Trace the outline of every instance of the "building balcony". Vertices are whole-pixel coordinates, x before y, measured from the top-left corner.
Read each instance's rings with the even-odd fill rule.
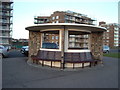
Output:
[[[0,9],[5,10],[13,10],[13,6],[9,6],[2,4],[4,5],[0,6]]]
[[[75,19],[69,18],[65,18],[65,20],[70,21],[74,21],[75,23]]]
[[[1,42],[0,41],[0,45],[10,45],[9,42],[3,42],[5,41]]]
[[[81,39],[88,39],[88,36],[80,36],[74,35],[76,36],[71,36],[68,38],[72,38]]]
[[[49,21],[34,21],[34,24],[38,24],[49,23]]]
[[[11,27],[10,29],[8,25],[8,27],[4,26],[2,26],[1,25],[0,30],[7,30],[11,31],[12,29]]]
[[[0,28],[0,32],[1,31],[11,32],[13,30],[11,29],[6,29]]]
[[[2,25],[9,25],[13,24],[13,22],[2,22]]]
[[[114,42],[114,44],[119,44],[119,42]]]
[[[0,22],[3,23],[11,23],[8,21],[3,21],[1,20]]]
[[[71,21],[75,23],[83,24],[94,25],[96,25],[92,23],[94,22],[88,21],[82,21],[78,19],[73,19],[65,18],[66,21]]]
[[[115,38],[113,39],[118,41],[119,39],[120,38]]]
[[[13,37],[9,36],[0,36],[0,38],[3,38],[6,39],[4,38],[9,39]]]
[[[87,15],[75,13],[66,13],[66,16],[72,16],[72,17],[81,19],[82,17],[84,19]]]
[[[114,31],[114,34],[119,34],[119,32],[118,31]]]
[[[13,0],[1,0],[2,3],[11,3],[9,4],[13,3]]]
[[[84,41],[78,40],[71,40],[68,42],[73,43],[84,43],[82,44],[87,43],[88,43],[88,41]]]
[[[3,13],[5,14],[1,13],[0,15],[3,17],[12,17],[13,15],[13,13]]]

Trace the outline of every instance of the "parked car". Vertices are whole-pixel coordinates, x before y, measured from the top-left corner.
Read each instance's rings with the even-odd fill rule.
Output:
[[[103,52],[105,53],[109,53],[110,51],[110,47],[106,45],[104,45],[103,48]]]
[[[8,57],[8,48],[6,48],[2,45],[0,45],[0,54],[4,59],[4,57]]]
[[[28,56],[29,46],[22,46],[22,47],[20,51],[21,53],[27,56]]]
[[[58,49],[58,45],[55,43],[43,43],[42,46],[42,48],[51,49]]]

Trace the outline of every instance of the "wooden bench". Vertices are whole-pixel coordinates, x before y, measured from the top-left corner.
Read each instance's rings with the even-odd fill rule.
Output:
[[[73,64],[73,68],[74,70],[74,65],[77,63],[81,63],[82,64],[82,68],[84,68],[84,63],[90,63],[89,67],[91,67],[93,63],[94,66],[97,64],[98,60],[95,60],[92,55],[91,52],[85,52],[83,53],[65,53],[65,63],[72,63]]]
[[[38,55],[31,55],[31,58],[33,61],[34,64],[36,62],[37,65],[40,59],[41,59],[40,54],[40,49],[37,54]]]
[[[90,63],[89,67],[91,67],[93,64],[95,66],[98,62],[99,61],[94,59],[92,54],[91,53],[91,52],[77,53],[65,52],[64,57],[64,64],[69,63],[73,63],[73,67],[74,69],[74,65],[77,63],[81,63],[82,64],[82,68],[84,68],[84,64],[86,63]],[[34,64],[36,62],[37,65],[39,62],[40,61],[42,61],[42,66],[44,66],[44,62],[46,61],[50,61],[51,63],[51,65],[49,66],[53,67],[53,62],[60,62],[61,64],[61,52],[59,51],[47,51],[39,50],[36,56],[34,55],[31,56],[31,57],[33,61]]]
[[[61,52],[53,51],[47,51],[39,50],[36,56],[34,55],[31,56],[31,57],[33,61],[34,64],[36,62],[37,65],[39,62],[40,61],[42,61],[42,66],[44,66],[44,62],[46,61],[50,61],[51,63],[51,68],[53,65],[52,66],[53,62],[61,62]]]

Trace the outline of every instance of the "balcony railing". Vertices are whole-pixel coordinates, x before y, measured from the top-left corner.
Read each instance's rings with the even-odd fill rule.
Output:
[[[5,31],[9,31],[9,32],[13,30],[10,29],[0,29],[0,30]]]
[[[1,0],[1,2],[13,2],[13,0]]]
[[[6,6],[2,5],[4,6],[0,6],[0,9],[9,10],[13,10],[13,6]]]
[[[82,44],[87,43],[88,43],[88,41],[84,41],[78,40],[71,40],[68,42],[79,43],[84,43]]]
[[[5,16],[13,16],[13,13],[4,13],[3,15],[3,13],[0,15]]]
[[[5,31],[12,31],[12,29],[6,28],[2,28],[1,26],[0,30]]]
[[[115,38],[113,39],[118,41],[120,39],[117,38]]]
[[[10,36],[0,36],[0,38],[13,38]]]

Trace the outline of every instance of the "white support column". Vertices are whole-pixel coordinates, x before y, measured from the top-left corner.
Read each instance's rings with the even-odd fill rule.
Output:
[[[88,34],[88,48],[91,52],[91,34]]]
[[[61,52],[61,47],[62,43],[61,45],[62,41],[62,30],[59,30],[59,48]]]
[[[65,29],[61,30],[60,29],[59,40],[59,47],[61,51],[66,52],[68,49],[68,30],[63,30]]]
[[[64,69],[64,63],[65,65],[64,58],[65,46],[65,40],[66,34],[65,36],[66,29],[65,31],[65,27],[64,25],[62,30],[61,28],[61,35],[60,33],[61,37],[60,35],[61,39],[61,45],[60,43],[61,47],[61,69]]]
[[[65,30],[65,34],[64,47],[64,52],[67,52],[68,50],[68,42],[69,44],[68,39],[68,30]]]

